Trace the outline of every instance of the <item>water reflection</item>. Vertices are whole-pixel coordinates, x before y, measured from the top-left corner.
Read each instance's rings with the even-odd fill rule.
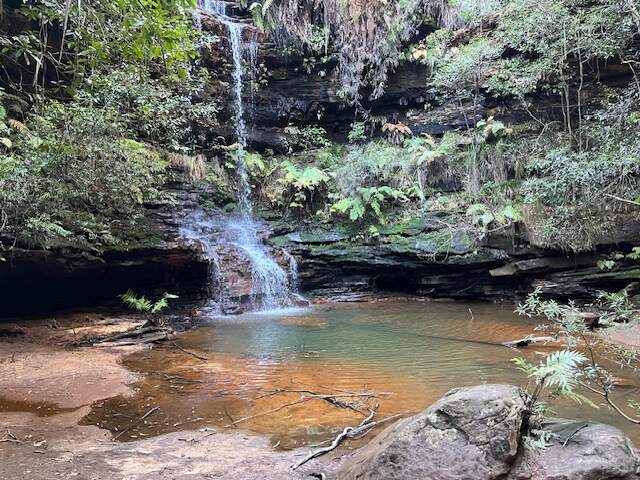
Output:
[[[119,432],[131,422],[123,414],[136,418],[155,405],[161,407],[154,419],[133,429],[119,439],[130,439],[162,432],[206,426],[224,428],[235,420],[273,409],[300,397],[300,393],[264,394],[278,389],[304,389],[322,393],[352,391],[390,392],[389,396],[379,400],[379,417],[418,411],[431,404],[450,388],[481,383],[521,383],[525,380],[509,361],[515,356],[522,355],[534,360],[550,351],[550,347],[538,346],[518,352],[502,346],[501,342],[522,338],[533,331],[537,321],[514,316],[509,305],[408,302],[385,302],[368,304],[322,306],[303,312],[252,315],[212,319],[209,326],[189,332],[177,340],[183,347],[205,355],[211,360],[205,363],[167,346],[131,356],[127,360],[128,367],[148,374],[132,399],[113,399],[95,407],[85,421]],[[340,409],[321,401],[303,403],[241,424],[242,428],[269,435],[286,447],[326,440],[347,425],[362,420],[355,412]],[[640,444],[638,431],[605,408],[597,410],[566,403],[558,407],[557,414],[579,419],[592,418],[622,427]],[[637,387],[627,387],[622,394],[629,396],[638,395]]]

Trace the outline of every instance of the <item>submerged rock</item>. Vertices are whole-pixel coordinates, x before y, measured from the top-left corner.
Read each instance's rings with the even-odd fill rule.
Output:
[[[618,430],[610,426],[565,420],[547,419],[541,428],[551,434],[549,447],[542,449],[525,448],[522,436],[524,418],[522,391],[517,387],[505,385],[484,385],[452,390],[424,412],[399,422],[389,428],[358,452],[339,469],[336,480],[611,480],[637,480],[640,463],[631,442]]]

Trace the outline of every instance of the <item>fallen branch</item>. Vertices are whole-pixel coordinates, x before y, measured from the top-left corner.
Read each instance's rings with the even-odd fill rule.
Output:
[[[604,195],[618,201],[631,204],[636,206],[640,206],[640,203],[632,200],[627,199],[614,195],[606,193]]]
[[[261,395],[256,399],[261,399],[278,394],[285,393],[298,393],[305,394],[304,397],[308,400],[322,400],[343,409],[349,409],[357,413],[362,414],[366,413],[357,403],[340,399],[356,398],[360,399],[360,404],[367,404],[364,401],[374,398],[380,398],[389,395],[389,393],[383,392],[345,392],[334,394],[323,394],[308,390],[299,390],[278,389]]]
[[[13,443],[19,444],[21,445],[25,443],[23,442],[16,437],[9,429],[7,429],[6,434],[6,436],[1,439],[0,438],[0,443],[8,442]]]
[[[169,340],[174,336],[167,331],[159,331],[161,332],[147,334],[137,337],[131,337],[131,340],[115,341],[103,341],[93,344],[93,347],[100,348],[104,348],[128,346],[155,343],[162,341]]]
[[[169,338],[168,339],[172,344],[175,347],[181,351],[198,359],[205,362],[209,361],[209,358],[195,353],[185,349],[179,345],[173,340]]]
[[[408,412],[391,416],[375,422],[371,421],[376,410],[372,410],[372,412],[366,420],[370,420],[367,422],[362,422],[358,427],[346,427],[333,441],[328,447],[323,448],[316,450],[308,455],[293,466],[292,465],[292,470],[296,470],[309,461],[332,451],[335,449],[347,438],[352,439],[363,438],[366,434],[370,433],[373,429],[382,424],[400,417]]]
[[[343,409],[349,409],[360,414],[365,414],[362,409],[350,402],[339,400],[339,398],[363,398],[368,399],[373,398],[377,398],[383,395],[379,393],[352,393],[330,394],[320,394],[306,390],[278,390],[258,396],[258,399],[281,393],[306,393],[296,400],[286,403],[275,408],[236,420],[224,427],[226,428],[235,427],[240,423],[278,412],[286,408],[310,401],[315,400],[321,400]]]
[[[297,400],[292,402],[287,403],[273,409],[255,414],[250,416],[244,417],[234,421],[231,423],[225,426],[225,428],[229,428],[237,426],[240,423],[257,418],[274,413],[276,413],[284,409],[304,402],[310,400],[304,397],[302,397]]]
[[[513,348],[520,347],[520,348],[529,346],[531,344],[545,343],[556,342],[556,338],[548,336],[536,337],[528,336],[514,341],[503,342],[502,345]]]

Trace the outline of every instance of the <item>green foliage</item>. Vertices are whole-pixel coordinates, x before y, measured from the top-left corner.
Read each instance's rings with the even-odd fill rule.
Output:
[[[561,305],[554,301],[541,300],[541,289],[537,288],[516,311],[518,314],[544,316],[549,323],[540,327],[557,331],[557,338],[569,349],[581,348],[585,353],[566,350],[556,351],[549,355],[545,361],[536,366],[521,359],[514,359],[516,365],[534,379],[536,385],[528,400],[529,410],[533,411],[545,389],[549,387],[556,389],[552,394],[552,398],[558,395],[569,397],[579,402],[585,401],[593,407],[597,408],[594,404],[576,391],[576,387],[583,387],[593,393],[599,394],[613,409],[624,418],[636,424],[640,423],[640,419],[626,413],[616,403],[611,395],[617,383],[617,378],[599,363],[597,358],[599,354],[618,362],[620,366],[634,368],[637,362],[637,353],[621,347],[614,348],[603,346],[595,335],[590,334],[588,326],[580,312],[572,302],[567,305]],[[618,316],[636,312],[632,311],[625,291],[614,294],[600,292],[598,298],[601,306],[607,310],[600,320],[604,324]]]
[[[360,122],[355,122],[351,125],[351,129],[348,135],[348,139],[350,143],[355,143],[360,142],[366,140],[366,128],[364,123]]]
[[[491,211],[490,207],[484,204],[471,204],[467,210],[466,215],[470,217],[473,224],[486,228],[494,223],[500,226],[506,226],[522,220],[522,217],[518,210],[512,205],[505,205],[494,211]]]
[[[545,388],[553,389],[555,394],[570,398],[577,401],[582,401],[583,397],[575,392],[576,388],[579,384],[580,370],[580,366],[587,361],[587,357],[579,352],[568,350],[562,350],[551,353],[543,360],[536,364],[530,363],[521,358],[514,358],[513,361],[519,370],[523,371],[527,376],[535,381],[536,385],[540,385],[544,384]]]
[[[0,177],[0,212],[7,220],[5,229],[20,241],[37,245],[49,246],[58,241],[99,248],[124,242],[125,238],[118,238],[123,225],[134,225],[138,218],[139,206],[146,200],[159,197],[157,188],[167,165],[160,155],[146,144],[122,137],[123,126],[116,111],[76,102],[62,103],[51,101],[40,115],[31,115],[31,128],[15,133],[11,156],[0,155],[0,166],[3,173]]]
[[[289,154],[295,150],[307,150],[313,148],[330,146],[331,144],[326,137],[327,133],[324,128],[316,126],[309,126],[301,127],[290,125],[285,128],[285,132],[288,136],[287,143]]]
[[[153,78],[143,69],[131,67],[117,69],[105,74],[97,74],[91,77],[92,96],[96,104],[116,109],[122,115],[122,119],[128,131],[148,141],[172,150],[185,153],[193,151],[193,146],[206,140],[206,131],[215,126],[218,109],[216,102],[195,102],[194,98],[203,92],[207,79],[203,73],[200,77],[192,76],[189,80],[175,81],[168,78]]]
[[[408,200],[402,191],[386,186],[378,187],[360,187],[356,189],[356,195],[352,197],[344,198],[333,204],[330,210],[333,213],[338,213],[343,215],[347,215],[352,222],[357,222],[366,218],[370,218],[382,225],[386,223],[384,211],[386,205]]]
[[[12,65],[3,69],[3,78],[11,88],[11,95],[0,92],[0,225],[9,237],[28,245],[49,247],[64,245],[99,250],[109,247],[127,247],[131,232],[142,232],[142,203],[160,198],[159,189],[168,166],[164,149],[190,153],[215,122],[216,104],[197,103],[194,99],[201,94],[208,77],[193,67],[198,52],[197,33],[192,22],[193,0],[162,0],[73,2],[54,0],[49,2],[24,2],[12,12],[22,29],[16,36],[0,34],[0,63]]]
[[[150,321],[155,323],[153,317],[165,310],[169,307],[169,300],[177,299],[178,296],[165,292],[161,298],[154,302],[149,300],[143,296],[138,297],[131,289],[119,296],[124,305],[134,310],[148,315]]]
[[[276,179],[276,183],[280,188],[267,194],[272,202],[279,206],[283,206],[289,209],[296,209],[305,210],[310,213],[314,212],[315,203],[324,192],[329,181],[330,177],[327,173],[316,167],[301,167],[288,160],[284,160],[279,164],[277,168],[281,175]]]
[[[606,241],[611,230],[621,222],[640,217],[639,209],[633,202],[640,197],[640,144],[635,119],[638,109],[638,93],[633,89],[627,89],[611,99],[601,108],[586,116],[581,131],[583,142],[590,148],[577,151],[557,137],[547,138],[545,144],[532,151],[527,168],[528,177],[523,184],[525,208],[524,217],[528,226],[534,233],[533,242],[540,246],[560,248],[571,251],[583,251],[591,249],[600,242]]]

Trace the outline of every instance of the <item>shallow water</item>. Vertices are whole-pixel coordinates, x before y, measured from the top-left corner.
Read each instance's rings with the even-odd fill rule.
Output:
[[[444,303],[410,301],[318,306],[304,311],[212,318],[210,325],[189,332],[176,339],[181,347],[209,359],[205,362],[168,345],[132,355],[125,360],[128,367],[146,374],[133,398],[115,398],[96,405],[83,422],[111,429],[123,441],[170,431],[207,427],[221,429],[240,419],[269,411],[299,400],[303,389],[321,394],[347,392],[383,392],[387,394],[355,406],[364,412],[378,403],[377,418],[417,412],[431,404],[451,388],[482,383],[504,383],[523,384],[527,380],[511,363],[511,358],[522,355],[532,360],[551,351],[551,347],[531,347],[521,352],[502,346],[501,342],[522,338],[531,333],[537,324],[535,320],[515,316],[511,305]],[[241,422],[235,427],[269,435],[283,448],[326,441],[346,426],[358,424],[364,416],[348,409],[341,409],[322,400],[312,400],[295,404],[272,413]],[[604,406],[598,410],[566,402],[557,407],[557,415],[604,421],[624,429],[638,445],[640,441],[639,429],[627,424]],[[632,385],[620,393],[627,398],[637,397],[640,390]],[[155,406],[161,407],[141,422],[136,421]]]

